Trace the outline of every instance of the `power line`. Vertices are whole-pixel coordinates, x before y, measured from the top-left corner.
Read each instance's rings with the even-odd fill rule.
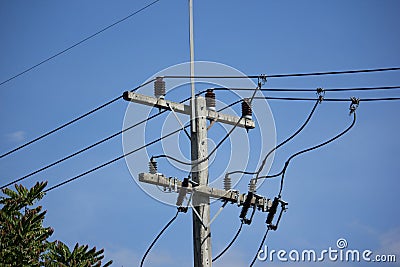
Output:
[[[345,134],[355,125],[356,119],[356,114],[355,110],[356,109],[352,110],[353,116],[353,120],[350,126],[348,127],[343,131],[334,137],[320,144],[307,149],[305,149],[296,153],[289,157],[290,158],[286,161],[285,166],[281,172],[277,174],[269,176],[261,177],[258,178],[269,178],[276,177],[282,174],[282,176],[278,198],[281,198],[282,188],[283,190],[284,176],[287,168],[291,160],[296,157],[304,153],[309,152],[323,146],[328,144],[333,141],[336,140]],[[266,231],[263,237],[259,247],[254,258],[253,259],[250,265],[250,267],[252,267],[254,264],[258,256],[258,254],[261,250],[270,229],[270,226],[268,226]]]
[[[350,126],[340,133],[334,137],[322,143],[304,150],[298,152],[289,157],[289,158],[286,162],[284,167],[282,171],[282,176],[280,186],[279,195],[278,193],[279,198],[280,198],[283,188],[285,174],[288,166],[291,160],[296,157],[304,153],[309,152],[313,150],[317,149],[330,143],[336,140],[345,134],[355,125],[356,119],[356,113],[354,110],[353,115],[353,120]]]
[[[1,155],[0,154],[0,159],[13,153],[40,140],[52,134],[57,132],[66,127],[102,109],[122,98],[122,96],[119,96],[97,107],[78,117],[73,119],[70,121],[54,129],[49,131],[34,139],[20,146],[5,153]],[[142,87],[154,81],[156,79],[152,79],[152,80],[140,85],[135,88],[131,90],[132,92],[137,90]]]
[[[36,64],[13,76],[7,79],[0,83],[0,86],[26,73],[53,59],[59,56],[76,47],[81,44],[98,35],[109,29],[126,20],[134,16],[160,1],[161,0],[156,0],[125,17],[104,28],[103,28],[95,33],[85,38],[80,41],[75,43],[67,48],[55,54]]]
[[[183,129],[178,129],[153,141],[133,150],[129,152],[125,153],[120,156],[100,165],[85,172],[75,176],[67,180],[49,188],[43,191],[46,193],[50,191],[66,184],[82,177],[93,172],[98,170],[115,162],[142,149],[161,141],[161,140],[181,131]]]
[[[257,182],[259,175],[263,169],[268,158],[273,152],[279,148],[284,145],[291,140],[301,132],[309,122],[316,109],[317,105],[322,102],[322,96],[320,96],[320,97],[316,102],[314,105],[312,110],[306,120],[298,130],[293,134],[285,140],[269,151],[265,157],[261,165],[256,173],[255,183],[257,184]]]
[[[95,147],[121,134],[146,122],[159,116],[167,111],[168,110],[164,110],[151,116],[126,128],[107,137],[97,142],[82,149],[60,159],[43,167],[36,170],[9,183],[0,187],[0,190],[11,185],[19,182],[34,175],[43,171],[49,168],[59,164],[86,151]],[[185,102],[191,98],[188,98],[180,102],[181,103]],[[199,94],[203,93],[204,92],[200,92]]]
[[[49,168],[59,164],[66,160],[67,160],[80,154],[105,142],[121,134],[126,131],[138,126],[143,123],[148,121],[160,115],[166,111],[162,111],[162,112],[156,114],[148,118],[128,127],[128,128],[124,129],[105,138],[91,145],[84,148],[65,157],[45,166],[28,174],[13,181],[1,187],[0,186],[0,190],[11,185],[19,182],[25,179],[43,171]]]
[[[263,237],[258,250],[257,251],[257,252],[250,265],[250,267],[252,267],[254,264],[258,256],[259,251],[262,249],[262,245],[263,245],[268,234],[269,233],[270,227],[267,227],[267,229]]]
[[[294,101],[315,101],[315,99],[313,98],[309,98],[289,97],[273,97],[267,96],[269,97],[255,97],[255,99],[275,100]],[[400,97],[382,97],[380,98],[360,98],[359,101],[362,102],[368,102],[387,101],[396,101],[400,100]],[[324,98],[323,101],[334,102],[346,102],[351,101],[351,98]]]
[[[374,91],[391,90],[400,89],[400,86],[381,86],[377,87],[364,87],[342,88],[321,88],[322,90],[326,92],[335,92],[356,91]],[[260,89],[260,91],[267,92],[315,92],[315,89],[293,88],[263,88],[265,89]],[[251,91],[255,89],[249,88],[239,88],[231,87],[233,88],[223,87],[219,87],[215,88],[209,88],[215,91]]]
[[[140,265],[140,267],[142,267],[144,263],[145,259],[152,248],[157,241],[165,231],[176,219],[179,213],[179,210],[178,210],[175,215],[164,227],[155,238],[150,245],[146,251],[143,257],[142,258]]]
[[[222,256],[223,256],[225,252],[229,250],[229,249],[233,244],[236,240],[240,233],[242,229],[242,227],[244,223],[243,221],[242,221],[239,228],[234,237],[231,241],[225,248],[225,249],[220,252],[216,257],[212,259],[212,262],[215,262],[217,260]]]
[[[207,79],[205,78],[214,79],[212,78],[219,79],[244,79],[251,78],[249,79],[264,78],[274,78],[297,77],[313,76],[330,75],[352,74],[363,73],[369,73],[378,72],[395,71],[400,70],[400,67],[389,67],[391,68],[386,68],[364,69],[355,70],[335,71],[320,72],[300,73],[285,74],[261,75],[249,75],[227,76],[215,76],[197,75],[193,76],[181,75],[167,75],[162,77],[165,78],[177,79],[188,78],[200,78]]]

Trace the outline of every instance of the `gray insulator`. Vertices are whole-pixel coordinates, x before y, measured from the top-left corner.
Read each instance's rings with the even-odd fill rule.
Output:
[[[228,174],[226,174],[223,181],[224,185],[224,188],[226,191],[231,190],[232,186],[232,182],[231,179]]]
[[[252,119],[252,109],[251,105],[250,100],[249,98],[244,98],[241,104],[242,110],[242,117],[249,119]]]
[[[155,97],[160,98],[164,98],[165,94],[166,94],[166,90],[165,81],[163,81],[163,78],[159,77],[157,77],[154,83],[154,93]]]
[[[216,100],[215,94],[212,89],[207,89],[205,96],[206,101],[206,105],[208,109],[213,110],[215,110],[216,106]]]
[[[149,173],[154,174],[156,174],[158,170],[157,169],[157,162],[153,159],[152,158],[149,162]]]
[[[249,192],[253,192],[253,194],[256,190],[256,186],[257,187],[256,181],[255,179],[251,179],[248,187],[249,188]]]

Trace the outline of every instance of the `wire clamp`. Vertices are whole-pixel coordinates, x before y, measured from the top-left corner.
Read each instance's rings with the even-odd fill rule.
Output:
[[[351,102],[349,110],[350,110],[350,114],[354,113],[358,107],[360,103],[360,98],[352,97],[350,98]]]
[[[325,95],[325,90],[322,88],[317,88],[316,91],[317,96],[318,94],[319,103],[322,103],[323,100]]]
[[[267,75],[265,74],[260,74],[260,76],[258,78],[258,86],[260,90],[261,88],[261,86],[264,85],[267,81]]]
[[[179,206],[178,208],[177,206],[177,211],[179,212],[186,213],[188,211],[188,207]]]

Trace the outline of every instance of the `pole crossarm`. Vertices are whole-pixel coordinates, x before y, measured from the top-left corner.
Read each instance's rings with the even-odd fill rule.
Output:
[[[240,192],[232,190],[228,191],[220,189],[210,187],[206,186],[193,186],[190,182],[187,188],[187,192],[191,192],[202,195],[207,196],[211,198],[218,199],[230,202],[235,203],[239,206],[242,206],[246,199],[246,194],[240,194]],[[178,192],[182,186],[182,181],[172,177],[168,178],[161,174],[139,173],[139,181],[145,183],[161,186],[165,188],[165,190]],[[251,206],[255,206],[264,212],[268,211],[272,205],[272,201],[269,199],[254,194],[254,195],[251,201]]]
[[[158,98],[137,93],[128,91],[125,91],[123,95],[124,100],[145,105],[168,110],[173,109],[175,112],[183,114],[190,115],[192,111],[191,106],[163,99],[164,98]],[[206,115],[207,119],[231,125],[235,125],[240,120],[236,127],[243,127],[241,128],[251,129],[255,128],[255,123],[252,119],[244,118],[227,114],[220,113],[216,111],[212,110],[207,110]]]

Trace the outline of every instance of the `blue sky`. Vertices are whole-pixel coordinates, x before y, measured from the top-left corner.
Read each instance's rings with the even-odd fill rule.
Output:
[[[400,60],[400,38],[398,32],[400,3],[394,0],[324,1],[195,1],[195,60],[218,62],[233,67],[248,75],[309,72],[388,67],[398,67]],[[370,249],[377,253],[400,255],[400,234],[398,197],[399,175],[398,152],[400,148],[398,117],[400,107],[398,102],[361,103],[357,111],[358,117],[355,127],[346,135],[336,142],[293,160],[287,171],[284,196],[289,203],[289,209],[283,218],[279,229],[268,237],[267,244],[271,249],[311,249],[322,250],[335,245],[337,238],[346,238],[351,249]],[[26,74],[0,86],[0,151],[5,152],[135,87],[164,69],[189,60],[187,1],[161,1],[147,10]],[[175,213],[174,208],[156,201],[140,189],[133,180],[125,161],[120,161],[51,192],[41,202],[48,211],[45,224],[55,228],[54,238],[65,242],[72,247],[77,242],[105,248],[107,258],[113,259],[116,266],[138,266],[143,254],[155,235]],[[149,3],[149,1],[4,1],[0,3],[0,81],[4,80],[52,55]],[[128,104],[121,100],[95,114],[51,136],[0,160],[1,184],[9,182],[122,129]],[[348,103],[326,103],[320,105],[308,127],[293,141],[276,153],[270,173],[279,171],[288,157],[299,150],[326,140],[346,128],[351,122],[348,112]],[[192,266],[191,213],[180,215],[151,252],[145,266]],[[326,88],[400,85],[399,72],[293,78],[269,79],[264,88]],[[122,138],[119,137],[24,181],[28,187],[37,181],[46,180],[53,185],[123,154]],[[245,226],[236,243],[214,266],[247,266],[256,252],[265,229],[265,214],[257,213],[251,226]],[[312,108],[313,102],[287,102],[269,101],[275,124],[277,141],[282,141],[299,127]],[[229,204],[212,226],[214,256],[229,242],[239,226],[239,208]],[[327,93],[326,97],[368,97],[399,96],[398,92],[377,92]],[[271,197],[277,194],[279,180],[270,180],[259,189],[259,193]],[[175,102],[189,96],[189,89],[171,96]],[[147,171],[146,162],[137,162],[137,171]],[[165,116],[153,122],[154,129],[161,128]],[[282,263],[277,266],[308,266],[314,264]],[[331,266],[357,266],[361,264],[336,262]],[[217,132],[213,137],[217,143],[224,131]],[[166,173],[174,171],[163,161]],[[136,120],[144,117],[142,112],[138,111]],[[182,172],[177,171],[169,175],[183,176]],[[315,97],[314,93],[295,95]],[[268,262],[259,262],[255,266],[265,266]],[[259,139],[255,139],[253,146],[259,146]],[[213,213],[219,207],[213,204]],[[222,99],[230,103],[233,99]]]

